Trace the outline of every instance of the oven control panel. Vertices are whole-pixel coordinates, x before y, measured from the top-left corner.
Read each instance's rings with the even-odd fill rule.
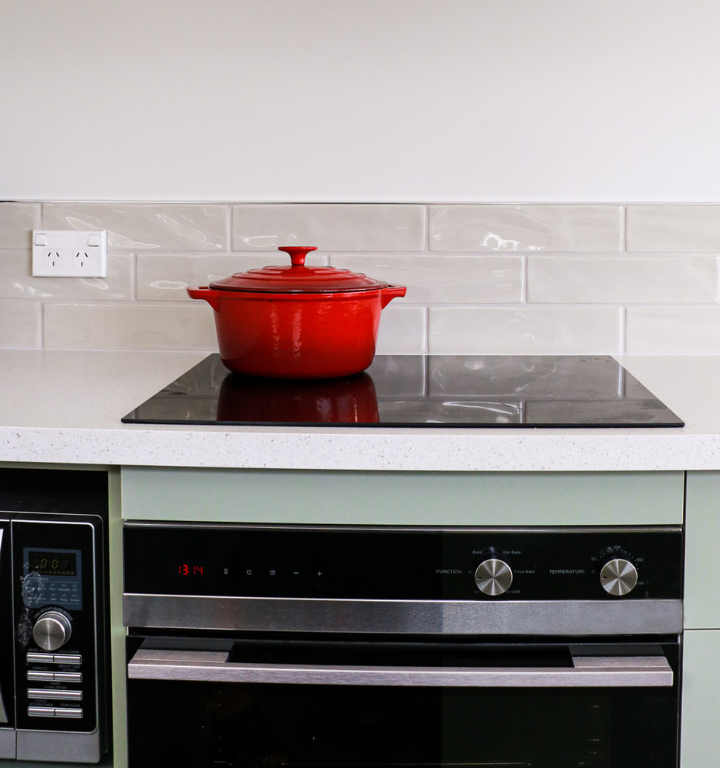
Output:
[[[437,529],[330,527],[125,523],[125,592],[138,594],[252,597],[291,597],[351,599],[456,600],[578,600],[681,599],[683,545],[681,528],[672,526],[655,528]]]

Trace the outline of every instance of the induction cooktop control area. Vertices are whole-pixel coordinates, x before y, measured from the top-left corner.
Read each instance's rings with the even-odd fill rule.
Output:
[[[335,379],[313,380],[265,379],[228,372],[217,354],[212,354],[123,418],[124,423],[274,426],[449,427],[534,428],[548,427],[683,427],[684,422],[610,356],[471,356],[449,355],[378,355],[366,373]]]

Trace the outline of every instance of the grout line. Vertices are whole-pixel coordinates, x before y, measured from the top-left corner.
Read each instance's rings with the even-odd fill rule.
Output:
[[[528,304],[528,284],[527,286],[528,278],[527,274],[528,264],[528,256],[524,254],[522,255],[521,274],[521,304]]]
[[[628,206],[622,206],[622,214],[623,218],[622,225],[622,235],[621,252],[627,253],[627,216]]]
[[[226,228],[227,246],[227,250],[233,252],[232,235],[232,215],[233,208],[232,204],[227,203],[226,208]]]
[[[429,209],[429,205],[423,206],[424,210],[425,241],[425,252],[430,254],[430,227],[429,216],[430,214]]]
[[[430,314],[429,316],[430,309],[429,305],[426,305],[423,310],[423,320],[424,340],[423,347],[425,355],[429,354],[430,338],[429,339],[430,331]]]

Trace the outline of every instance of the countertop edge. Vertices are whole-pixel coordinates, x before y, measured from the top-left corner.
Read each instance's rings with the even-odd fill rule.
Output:
[[[395,433],[383,430],[340,432],[326,430],[273,432],[259,430],[109,429],[0,427],[0,462],[10,462],[103,465],[366,471],[530,472],[720,470],[720,435],[689,435],[643,431],[635,434],[562,431],[554,434],[544,429],[531,434],[445,431],[433,433]]]

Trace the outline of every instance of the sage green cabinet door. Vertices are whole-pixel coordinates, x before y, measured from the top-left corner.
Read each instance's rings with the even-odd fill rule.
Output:
[[[720,472],[689,472],[687,476],[686,511],[685,619],[685,628],[704,629],[720,628]]]
[[[249,470],[133,467],[122,469],[122,493],[123,515],[126,519],[165,520],[193,520],[216,522],[295,523],[320,524],[542,526],[571,525],[659,525],[683,523],[684,479],[683,472],[567,473],[374,472],[275,470]]]
[[[709,768],[720,765],[720,631],[710,630],[692,630],[684,632],[682,703],[681,754],[681,768]]]

